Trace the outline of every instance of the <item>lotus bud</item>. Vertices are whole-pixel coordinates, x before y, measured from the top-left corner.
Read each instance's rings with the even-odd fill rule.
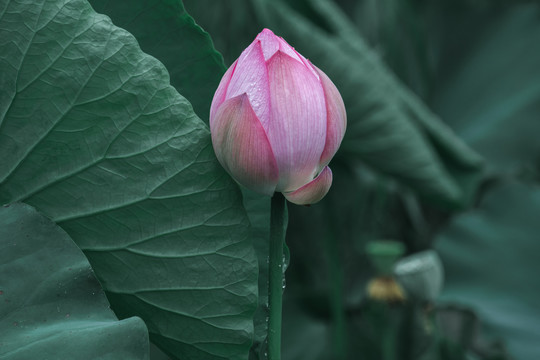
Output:
[[[326,75],[300,54],[283,39],[265,28],[225,73],[215,93],[210,110],[210,127],[213,146],[219,161],[225,169],[238,183],[258,193],[270,195],[279,191],[291,202],[302,205],[316,203],[326,195],[332,183],[332,173],[328,165],[341,143],[346,127],[346,114],[343,101],[336,87]]]

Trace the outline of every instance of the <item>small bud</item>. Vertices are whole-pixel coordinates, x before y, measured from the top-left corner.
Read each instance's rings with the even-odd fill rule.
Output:
[[[433,302],[438,296],[442,289],[444,281],[444,271],[442,263],[436,251],[432,250],[426,250],[406,257],[399,260],[395,266],[394,273],[409,295],[415,298],[424,301]]]
[[[336,87],[324,73],[313,65],[280,37],[274,35],[269,29],[264,29],[225,73],[214,96],[210,111],[210,126],[213,146],[218,159],[227,172],[239,183],[254,191],[271,196],[275,192],[282,192],[289,201],[302,205],[316,203],[326,195],[332,182],[332,172],[327,166],[339,147],[346,129],[346,114],[343,101]]]

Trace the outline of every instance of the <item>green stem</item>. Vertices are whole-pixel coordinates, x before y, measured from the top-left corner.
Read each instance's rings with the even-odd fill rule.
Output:
[[[286,219],[286,201],[284,197],[281,193],[275,193],[271,200],[270,238],[269,251],[269,310],[268,333],[268,360],[281,360],[281,335],[282,313],[283,275],[283,251],[285,235]]]
[[[328,230],[325,238],[330,284],[330,307],[333,327],[332,330],[334,356],[336,360],[341,360],[346,358],[346,338],[347,334],[344,302],[343,289],[343,273],[341,265],[338,242],[332,231]]]

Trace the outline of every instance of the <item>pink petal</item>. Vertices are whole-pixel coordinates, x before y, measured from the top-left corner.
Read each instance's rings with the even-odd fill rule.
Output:
[[[237,182],[252,190],[263,194],[270,195],[274,193],[278,180],[279,174],[277,164],[265,132],[256,115],[250,105],[248,97],[244,94],[225,101],[218,109],[214,121],[211,125],[211,131],[213,146],[218,159],[222,165]]]
[[[318,80],[319,76],[318,73],[315,69],[315,68],[311,63],[311,62],[298,52],[297,52],[295,48],[289,45],[282,37],[278,37],[278,38],[280,45],[280,50],[288,55],[304,64],[315,76]]]
[[[210,113],[210,122],[214,121],[212,120],[218,107],[225,101],[225,96],[232,76],[234,72],[235,68],[237,64],[237,59],[229,68],[223,76],[214,95],[211,106]]]
[[[234,73],[231,79],[227,91],[226,100],[243,94],[247,94],[251,106],[261,123],[267,122],[269,118],[269,96],[268,77],[266,63],[263,55],[260,41],[256,40],[240,55],[237,61],[238,62]]]
[[[327,114],[327,120],[326,141],[324,149],[320,159],[321,166],[327,165],[335,154],[339,147],[344,136],[347,123],[345,107],[341,95],[333,83],[324,72],[314,66],[319,75],[323,89],[325,94]]]
[[[332,183],[332,173],[329,167],[327,165],[318,176],[313,180],[295,191],[287,193],[283,193],[286,199],[293,203],[300,205],[305,205],[317,203],[319,201],[327,194]]]
[[[268,137],[278,165],[280,177],[276,191],[289,191],[297,189],[313,179],[320,168],[319,162],[326,140],[326,116],[325,101],[323,89],[317,78],[302,64],[278,50],[268,62],[268,72],[270,87],[270,122],[262,123]]]
[[[262,50],[264,57],[265,61],[269,59],[279,50],[280,46],[279,38],[270,30],[265,28],[262,32],[257,35],[256,40],[260,41]]]
[[[302,56],[290,45],[281,37],[277,36],[270,30],[265,28],[261,33],[259,33],[256,39],[260,40],[264,57],[267,62],[278,50],[288,55],[294,59],[300,62],[304,62],[305,58],[302,60],[303,56]]]
[[[279,50],[294,59],[300,62],[302,62],[301,57],[301,55],[281,37],[277,37],[279,42]]]

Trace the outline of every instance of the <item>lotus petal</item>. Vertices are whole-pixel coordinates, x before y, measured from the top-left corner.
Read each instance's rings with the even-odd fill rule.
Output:
[[[329,167],[327,165],[318,176],[313,180],[295,191],[287,193],[283,193],[286,199],[293,203],[300,205],[307,205],[316,203],[322,199],[328,192],[332,183],[332,173]]]
[[[270,195],[274,193],[278,180],[279,173],[277,164],[265,132],[251,106],[247,95],[244,94],[225,101],[217,110],[214,121],[211,125],[211,130],[213,146],[219,161],[222,165],[237,182],[246,187],[259,193]]]

